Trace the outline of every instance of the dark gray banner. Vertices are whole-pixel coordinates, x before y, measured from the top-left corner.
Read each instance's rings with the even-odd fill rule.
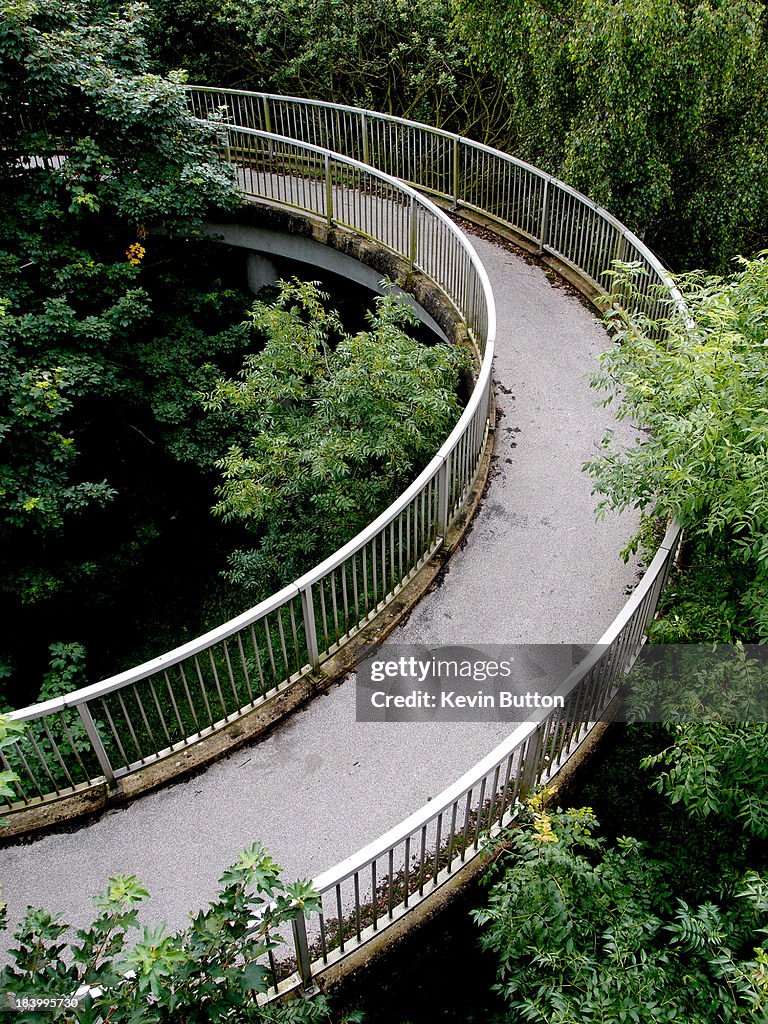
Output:
[[[646,645],[638,649],[538,644],[491,645],[478,643],[464,646],[383,645],[358,665],[356,699],[357,720],[371,722],[457,722],[507,721],[511,723],[534,722],[553,712],[565,720],[596,721],[604,717],[626,721],[768,721],[768,646],[706,645]]]
[[[564,698],[554,694],[585,656],[588,648],[576,645],[478,645],[428,647],[384,645],[357,667],[357,717],[359,721],[473,721],[532,721],[542,717],[554,707],[565,707]]]

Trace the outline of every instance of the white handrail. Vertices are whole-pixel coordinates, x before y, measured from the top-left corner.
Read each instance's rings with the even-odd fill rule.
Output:
[[[427,889],[433,892],[456,869],[481,852],[480,829],[491,793],[485,828],[490,830],[509,818],[516,803],[532,785],[547,780],[586,738],[594,721],[613,698],[626,671],[635,658],[665,582],[681,536],[679,525],[672,524],[638,586],[598,642],[554,694],[564,698],[565,708],[543,713],[538,721],[520,725],[510,736],[435,798],[378,838],[313,879],[324,900],[320,955],[294,982],[308,985],[317,972],[382,931],[404,911],[424,899],[425,849],[433,866]],[[455,207],[477,209],[538,242],[542,252],[549,252],[573,266],[595,286],[607,290],[594,270],[593,241],[604,248],[602,269],[609,270],[614,258],[641,260],[654,282],[678,310],[685,310],[682,297],[657,257],[615,217],[569,186],[518,159],[453,134],[406,120],[337,104],[233,90],[191,87],[192,104],[203,107],[196,94],[222,99],[243,98],[253,111],[276,120],[275,108],[301,107],[308,117],[333,112],[350,116],[343,127],[352,133],[339,140],[339,121],[328,119],[328,134],[371,158],[370,124],[374,121],[440,140],[454,149],[454,187],[462,160],[472,166],[467,154],[479,154],[500,172],[512,167],[538,184],[539,195],[524,186],[521,208],[535,204],[542,233],[538,237],[481,203],[465,201],[460,186],[453,193],[410,175],[410,183],[452,200]],[[375,910],[376,864],[389,863],[388,888],[398,887],[398,904],[378,921]],[[352,940],[338,939],[332,949],[325,940],[328,919],[343,936],[346,915],[358,925]],[[566,198],[566,224],[550,225],[552,195]],[[409,891],[408,863],[415,844],[419,854],[419,885]],[[403,160],[412,170],[422,149],[414,144]],[[370,906],[360,894],[361,879],[368,877]],[[441,849],[445,821],[450,821],[448,849]],[[309,950],[297,951],[297,964],[309,964]],[[464,821],[461,843],[456,847],[457,821]],[[315,129],[316,124],[303,124],[296,114],[293,126]],[[395,862],[401,864],[396,884],[392,874]],[[467,838],[474,828],[475,838],[467,850]],[[554,239],[552,228],[559,228],[562,240]],[[353,881],[353,891],[342,894]],[[473,815],[477,823],[467,830]],[[611,232],[622,241],[619,248]]]
[[[600,276],[616,258],[641,261],[649,273],[647,292],[636,297],[654,313],[664,301],[684,310],[683,300],[658,258],[616,218],[567,185],[520,160],[448,132],[414,122],[338,104],[210,87],[189,87],[190,102],[199,114],[216,114],[222,103],[237,106],[238,124],[226,123],[227,130],[268,146],[288,145],[325,161],[327,194],[332,194],[331,163],[383,182],[424,210],[451,235],[471,265],[485,309],[485,353],[473,394],[458,424],[427,467],[396,501],[358,536],[305,575],[249,612],[162,657],[71,695],[14,713],[13,717],[29,721],[46,714],[53,722],[76,705],[88,732],[100,743],[100,733],[90,716],[89,701],[100,702],[114,731],[107,697],[130,688],[147,722],[139,686],[147,683],[157,704],[153,680],[166,679],[180,726],[183,718],[173,696],[188,693],[195,680],[225,707],[220,674],[236,689],[231,660],[239,653],[246,678],[254,658],[262,675],[259,653],[267,650],[274,671],[281,655],[288,671],[287,638],[312,665],[320,655],[316,624],[330,634],[343,593],[345,617],[348,588],[365,589],[364,622],[391,596],[372,566],[396,522],[402,531],[404,513],[413,511],[416,566],[439,544],[437,508],[446,507],[453,453],[487,416],[496,314],[487,276],[471,245],[440,210],[397,177],[375,169],[376,125],[401,133],[402,152],[397,155],[412,173],[423,164],[423,179],[411,173],[409,183],[486,216],[537,242],[541,251],[556,256],[605,292]],[[680,528],[673,523],[639,585],[598,643],[558,690],[566,705],[521,726],[438,796],[377,839],[314,879],[323,899],[319,956],[311,963],[306,935],[294,934],[301,974],[293,983],[306,985],[329,963],[364,943],[433,891],[482,850],[481,835],[507,821],[528,788],[551,777],[585,739],[592,724],[615,695],[626,670],[636,656],[666,580],[680,537]],[[348,155],[295,136],[320,131],[355,150]],[[428,143],[431,138],[446,148],[438,155],[452,189],[440,188]],[[440,285],[469,325],[474,310],[462,307],[462,295],[451,294],[451,275],[448,271]],[[377,910],[378,863],[386,864],[387,912]],[[292,137],[269,130],[285,108],[292,111]],[[164,753],[154,752],[113,773],[117,777]],[[105,773],[113,769],[104,746],[95,752]],[[357,920],[353,939],[343,938],[347,914]],[[323,645],[332,650],[348,636],[336,624],[336,639]],[[254,647],[246,657],[242,637],[250,630]],[[494,191],[496,180],[506,180],[503,202]],[[394,142],[381,149],[382,159],[393,160]],[[372,905],[366,907],[360,878],[372,894]],[[180,680],[169,681],[168,668],[178,667]],[[475,471],[480,452],[473,452],[468,475]],[[369,601],[366,559],[374,580]],[[141,745],[128,717],[134,747]],[[333,943],[329,938],[329,922],[337,929]],[[333,617],[325,608],[326,600],[333,602]],[[199,660],[207,652],[211,669]],[[380,571],[386,574],[387,559],[382,557]],[[663,294],[652,299],[653,285]]]
[[[446,494],[435,496],[452,485],[443,469],[457,445],[470,433],[477,417],[487,420],[495,334],[495,306],[488,276],[471,243],[444,212],[409,186],[358,161],[313,144],[245,127],[231,128],[242,139],[269,150],[269,166],[273,166],[276,147],[289,146],[292,154],[324,163],[329,187],[332,172],[344,167],[364,180],[377,182],[421,211],[429,221],[442,227],[475,276],[484,309],[483,334],[476,339],[483,356],[473,392],[454,429],[427,466],[396,500],[352,540],[304,575],[246,612],[158,657],[66,695],[10,712],[10,719],[29,723],[42,720],[48,736],[39,742],[23,765],[34,795],[12,806],[12,810],[46,798],[58,798],[72,786],[41,792],[40,783],[49,784],[63,759],[51,734],[67,709],[78,709],[94,748],[93,772],[82,784],[96,785],[106,778],[121,777],[173,752],[212,729],[223,728],[261,700],[248,682],[248,699],[237,700],[241,682],[231,664],[239,655],[244,676],[248,676],[249,660],[258,662],[259,676],[268,654],[274,673],[259,689],[271,693],[288,679],[295,679],[317,666],[326,651],[336,650],[339,640],[319,645],[313,593],[318,592],[323,603],[325,583],[339,571],[356,570],[356,556],[364,552],[413,506],[415,518],[427,489],[432,507],[427,539],[423,553],[415,541],[410,561],[404,566],[403,577],[380,594],[376,582],[372,609],[365,605],[346,631],[351,633],[387,601],[443,538],[436,531],[436,508],[449,506]],[[463,308],[463,295],[451,291],[452,261],[445,268],[445,281],[433,280],[471,328],[469,311]],[[156,691],[167,686],[181,735],[168,728]],[[198,682],[208,719],[202,726],[195,709]],[[138,734],[152,731],[155,707],[160,718],[145,750]],[[125,753],[119,732],[129,732],[135,758]],[[130,692],[138,707],[132,712],[119,694]],[[108,711],[104,699],[116,694],[121,706]],[[223,713],[210,709],[206,688]],[[282,668],[273,649],[279,641],[283,656]],[[328,633],[328,616],[323,611],[321,628]],[[253,634],[254,625],[263,627],[260,641]],[[292,662],[287,649],[292,646],[298,654]],[[236,704],[230,710],[228,683]],[[139,686],[147,682],[151,693],[142,693]],[[470,469],[473,476],[479,457],[478,451]],[[96,708],[98,721],[94,720],[89,706]],[[184,701],[190,705],[191,716],[185,713]],[[106,746],[118,749],[111,758]],[[276,623],[280,638],[272,638]],[[244,639],[252,647],[244,653]],[[178,675],[169,676],[170,669],[178,669]],[[385,575],[384,557],[380,575]]]

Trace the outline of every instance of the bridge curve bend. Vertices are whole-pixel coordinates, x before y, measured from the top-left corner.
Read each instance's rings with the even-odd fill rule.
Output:
[[[495,325],[493,298],[485,271],[464,234],[422,193],[496,223],[567,266],[595,291],[604,292],[603,276],[614,260],[637,261],[646,271],[634,301],[638,311],[656,317],[680,298],[656,257],[615,218],[566,185],[519,160],[447,132],[369,111],[300,99],[192,86],[187,93],[195,114],[221,122],[225,151],[250,196],[306,211],[332,229],[338,226],[375,240],[432,281],[453,305],[475,343],[480,362],[474,393],[455,430],[417,480],[363,532],[315,569],[242,616],[151,662],[57,700],[24,709],[11,717],[30,723],[28,744],[20,750],[18,798],[9,811],[117,780],[226,727],[303,677],[350,639],[396,596],[440,545],[468,496],[486,444]],[[632,597],[592,651],[557,691],[564,701],[538,721],[525,724],[441,794],[375,841],[314,880],[323,900],[318,932],[311,946],[302,921],[293,930],[295,973],[279,987],[309,986],[319,973],[372,939],[434,893],[483,850],[484,837],[509,823],[527,790],[550,779],[586,739],[638,651],[664,585],[681,535],[673,524]]]
[[[222,731],[311,674],[396,599],[425,563],[441,548],[450,529],[465,507],[482,461],[488,435],[495,333],[495,306],[488,276],[471,243],[442,210],[407,184],[354,159],[312,144],[245,127],[229,131],[225,155],[237,167],[245,197],[301,212],[379,244],[396,257],[406,270],[424,275],[437,290],[474,346],[477,368],[473,391],[454,429],[415,481],[366,529],[316,567],[243,614],[153,660],[66,695],[12,712],[10,718],[28,725],[22,739],[0,761],[20,776],[3,810],[10,815],[121,781]]]

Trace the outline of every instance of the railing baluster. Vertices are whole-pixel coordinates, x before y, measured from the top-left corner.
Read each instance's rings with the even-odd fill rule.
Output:
[[[265,639],[269,661],[272,672],[272,678],[271,683],[273,687],[276,683],[278,678],[272,642],[270,625],[268,616],[265,616],[264,621]]]
[[[640,285],[643,308],[658,305],[649,292],[652,281],[667,280],[651,254],[628,237],[624,229],[564,185],[487,148],[441,132],[358,111],[224,91],[192,92],[195,108],[202,112],[228,101],[237,118],[250,123],[230,127],[231,157],[254,195],[319,214],[329,228],[342,223],[366,233],[428,275],[458,309],[482,353],[493,351],[493,306],[484,276],[452,224],[420,197],[397,183],[310,143],[315,140],[391,168],[460,205],[470,206],[507,223],[546,250],[557,250],[592,280],[614,252],[642,260],[651,273]],[[475,403],[438,465],[409,497],[326,571],[306,577],[290,594],[234,628],[214,631],[210,639],[93,696],[105,713],[99,717],[114,759],[116,748],[128,768],[123,741],[136,747],[140,766],[157,757],[161,742],[172,748],[173,718],[168,720],[153,680],[162,673],[183,743],[200,733],[204,716],[215,726],[208,696],[215,691],[228,718],[218,670],[224,663],[239,716],[242,703],[227,641],[235,635],[250,702],[254,658],[262,695],[304,668],[298,633],[302,625],[309,667],[321,664],[314,599],[319,592],[325,652],[353,632],[389,600],[417,564],[421,564],[463,504],[475,477],[485,439],[491,374],[484,373],[471,400]],[[357,943],[363,941],[360,881],[370,870],[373,930],[385,927],[410,900],[413,885],[424,896],[438,885],[444,822],[451,813],[446,868],[450,873],[457,844],[464,863],[480,849],[480,835],[507,814],[507,808],[530,791],[549,757],[548,771],[562,762],[581,731],[570,716],[591,713],[609,697],[619,670],[634,656],[666,578],[672,553],[666,551],[626,621],[611,641],[610,654],[582,676],[568,698],[566,711],[546,717],[493,764],[471,776],[471,784],[412,823],[409,832],[327,886],[329,901],[335,891],[339,950],[345,952],[342,884],[353,884]],[[52,749],[52,760],[32,736],[27,751],[39,760],[42,769],[30,765],[22,748],[17,755],[40,799],[46,799],[44,773],[55,791],[59,769],[71,788],[76,781],[59,747],[55,722],[44,719],[41,729]],[[87,705],[76,704],[103,776],[114,783],[115,770]],[[296,958],[302,985],[311,985],[312,967],[303,919],[294,922]],[[377,860],[387,857],[387,912],[380,917],[377,902]],[[123,698],[131,687],[150,748],[145,752]],[[404,851],[402,899],[395,903],[394,850]],[[178,707],[168,669],[176,665],[188,709]],[[88,773],[60,708],[61,724],[87,782]],[[265,680],[255,623],[259,624],[272,678]],[[261,127],[293,131],[294,141],[258,134]],[[411,871],[411,840],[419,841],[418,878]],[[193,664],[199,688],[193,697],[184,666]],[[326,922],[320,918],[322,960],[328,961]],[[330,643],[326,587],[330,586],[334,639]],[[254,657],[246,656],[241,633],[249,628]],[[287,602],[293,642],[287,643],[283,616]],[[298,626],[292,601],[300,596],[303,622]],[[145,708],[139,687],[146,680],[151,699]],[[211,678],[204,678],[200,659],[208,655]],[[279,644],[276,659],[272,633],[274,614]],[[187,737],[184,721],[192,719],[197,732]],[[121,708],[117,728],[108,703]],[[434,824],[434,849],[427,844]],[[355,607],[350,608],[349,578]],[[491,786],[486,822],[487,785]],[[27,803],[24,786],[16,789]]]
[[[166,724],[152,679],[150,677],[149,682],[149,687],[153,700],[167,743],[168,747],[172,746],[172,740]]]
[[[170,681],[167,670],[162,673],[163,674],[166,687],[172,706],[178,727],[179,727],[180,736],[185,736],[185,732],[176,699]]]
[[[342,906],[341,888],[341,884],[337,884],[335,888],[336,893],[337,913],[337,918],[339,937],[339,942],[340,950],[344,953],[344,922]]]
[[[213,716],[211,712],[211,708],[209,703],[207,693],[200,666],[198,656],[194,655],[193,662],[198,682],[201,693],[208,718],[209,724],[211,727],[214,722]]]
[[[66,765],[60,754],[58,746],[50,732],[47,721],[43,717],[42,722],[43,728],[52,750],[55,759],[66,777],[70,787],[74,788],[74,783]],[[79,755],[76,747],[67,729],[70,746],[79,761]],[[66,721],[62,712],[62,724],[66,729]]]
[[[305,920],[303,910],[292,920],[292,927],[297,966],[302,988],[307,991],[312,988],[313,982],[310,953]]]
[[[263,671],[258,641],[257,640],[254,625],[251,623],[250,630],[251,640],[257,667],[257,670],[261,687],[261,691],[262,695],[268,691]]]
[[[122,744],[119,732],[117,729],[106,700],[102,698],[101,704],[107,719],[111,734],[118,748],[122,760],[123,766],[127,768],[129,766],[130,760],[127,755]]]

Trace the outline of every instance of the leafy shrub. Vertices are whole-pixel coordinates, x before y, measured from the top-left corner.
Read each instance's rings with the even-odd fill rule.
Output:
[[[258,547],[237,552],[230,560],[229,579],[262,592],[277,582],[285,584],[347,541],[382,511],[437,450],[460,414],[458,384],[469,363],[463,350],[443,343],[425,346],[408,335],[407,328],[417,323],[412,309],[391,295],[377,298],[369,329],[352,336],[345,333],[336,313],[325,308],[324,297],[313,284],[283,283],[277,304],[256,303],[251,314],[252,327],[266,338],[262,350],[246,359],[239,379],[221,379],[205,399],[206,409],[235,416],[248,425],[251,440],[233,447],[218,464],[224,478],[215,512],[226,520],[243,522],[258,535]]]
[[[77,1020],[83,1024],[185,1024],[245,1021],[319,1022],[329,1018],[325,999],[298,1000],[281,1007],[262,1007],[258,999],[274,981],[263,959],[280,945],[279,928],[299,916],[317,910],[319,898],[307,882],[284,883],[279,868],[259,843],[253,843],[220,878],[218,895],[208,908],[195,913],[186,929],[168,934],[163,926],[141,929],[138,918],[141,903],[148,895],[133,875],[111,878],[104,894],[96,899],[97,917],[71,940],[60,916],[31,908],[15,933],[16,945],[11,953],[13,964],[0,971],[0,990],[18,998],[47,994],[69,999],[80,994],[75,1016],[67,1005],[52,1011],[23,1010],[16,1018],[22,1024],[46,1020]],[[138,928],[139,939],[131,944],[128,935]]]
[[[617,417],[641,425],[635,444],[620,446],[610,433],[604,440],[602,453],[585,465],[601,498],[599,509],[636,509],[663,520],[675,516],[698,547],[723,593],[723,573],[736,564],[738,576],[721,600],[723,619],[733,624],[727,629],[746,641],[766,639],[765,602],[768,559],[768,492],[765,469],[768,428],[768,351],[765,346],[765,304],[768,297],[768,252],[752,260],[739,259],[740,269],[726,278],[695,273],[679,280],[688,311],[673,310],[659,322],[631,314],[618,305],[611,308],[605,319],[613,334],[613,346],[603,354],[593,385],[607,394],[606,402],[616,401]],[[638,296],[637,266],[618,269],[614,281],[626,308]]]
[[[493,883],[487,905],[472,914],[484,930],[481,945],[498,956],[498,989],[509,1007],[508,1020],[555,1024],[646,1022],[669,1024],[682,1020],[703,1024],[763,1020],[768,1012],[768,942],[764,935],[768,898],[768,882],[755,873],[748,873],[727,908],[708,902],[695,907],[673,897],[675,879],[664,862],[654,859],[635,839],[623,838],[611,849],[595,835],[598,824],[589,808],[547,813],[536,797],[521,826],[510,834],[511,853],[502,864],[502,877]]]

